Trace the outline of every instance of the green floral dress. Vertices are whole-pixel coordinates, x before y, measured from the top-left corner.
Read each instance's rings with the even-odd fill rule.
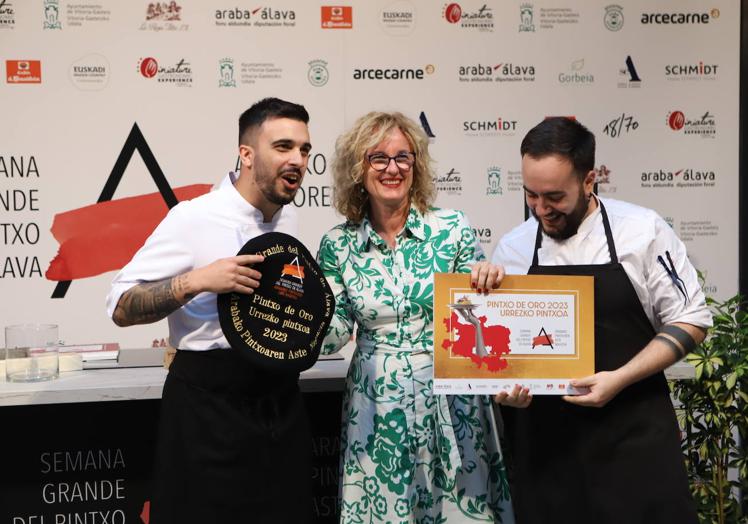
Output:
[[[365,217],[361,224],[345,223],[334,228],[323,237],[317,258],[336,296],[336,311],[322,349],[325,354],[335,352],[348,342],[357,323],[356,349],[349,369],[343,403],[343,425],[341,441],[341,524],[412,523],[424,524],[478,522],[513,522],[508,486],[488,396],[445,396],[432,394],[433,370],[433,273],[438,272],[468,272],[471,265],[483,255],[462,212],[436,208],[423,215],[412,207],[404,229],[397,237],[396,249],[390,249]]]

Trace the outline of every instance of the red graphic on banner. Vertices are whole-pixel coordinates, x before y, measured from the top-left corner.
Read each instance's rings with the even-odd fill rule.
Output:
[[[7,83],[16,84],[27,84],[32,83],[37,84],[42,82],[41,73],[41,60],[6,60]]]
[[[552,348],[554,342],[552,334],[542,334],[533,338],[532,343],[532,348],[540,345],[543,346],[551,346]]]
[[[353,26],[353,12],[351,6],[321,6],[321,27],[324,29],[351,29]]]
[[[672,111],[668,116],[668,124],[670,128],[677,131],[682,129],[685,124],[685,117],[683,112],[679,111]]]
[[[506,360],[501,358],[501,354],[509,354],[510,330],[502,325],[486,325],[487,316],[478,317],[483,335],[484,344],[489,356],[482,357],[475,354],[475,328],[472,324],[460,322],[458,315],[453,312],[450,318],[443,318],[447,330],[454,330],[456,336],[454,340],[445,339],[442,347],[448,350],[451,346],[452,355],[470,358],[476,364],[479,370],[485,363],[489,371],[498,372],[506,368],[508,364]]]
[[[149,524],[150,505],[150,501],[148,500],[144,502],[142,510],[139,516],[143,524]]]
[[[61,213],[55,216],[51,230],[60,247],[56,256],[50,263],[45,275],[48,280],[65,281],[94,276],[121,268],[128,262],[167,213],[168,209],[163,197],[158,191],[146,195],[106,201]],[[178,201],[188,200],[209,192],[212,186],[208,184],[195,184],[174,189],[174,193]]]
[[[158,72],[158,64],[155,58],[149,57],[140,60],[139,69],[142,76],[146,78],[151,78],[155,77]]]
[[[450,23],[456,23],[460,21],[462,13],[460,4],[454,3],[446,4],[443,11],[444,18]]]
[[[304,268],[298,265],[294,264],[284,264],[282,271],[281,276],[287,275],[293,277],[303,280],[304,276]]]

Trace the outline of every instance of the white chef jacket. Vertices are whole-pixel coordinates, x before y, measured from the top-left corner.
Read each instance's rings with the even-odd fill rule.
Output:
[[[681,322],[704,328],[712,326],[712,316],[708,309],[694,268],[687,257],[686,248],[671,228],[655,211],[615,199],[599,199],[604,205],[607,212],[618,258],[631,282],[647,316],[657,331],[663,324]],[[538,252],[538,265],[582,265],[611,263],[599,205],[582,223],[575,235],[565,240],[554,240],[543,233],[542,244]],[[538,223],[533,216],[502,237],[493,254],[492,263],[504,265],[507,274],[527,274],[532,262]],[[666,252],[669,252],[677,274],[684,283],[688,299],[684,297],[657,258],[661,256],[669,268]]]
[[[273,217],[271,222],[265,223],[262,212],[247,202],[233,186],[239,174],[229,173],[217,188],[209,193],[188,201],[184,201],[173,207],[129,263],[116,275],[106,302],[108,315],[111,317],[122,294],[136,284],[162,280],[205,266],[221,258],[234,256],[248,240],[266,232],[277,231],[296,236],[297,232],[296,211],[292,205],[283,206]],[[205,291],[168,316],[170,345],[179,349],[204,350],[230,347],[220,327],[217,311],[217,295]]]

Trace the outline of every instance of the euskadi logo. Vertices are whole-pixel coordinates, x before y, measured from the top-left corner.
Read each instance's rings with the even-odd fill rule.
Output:
[[[415,26],[415,8],[411,2],[407,0],[399,0],[383,8],[380,12],[379,24],[383,31],[389,34],[397,36],[404,36],[412,33]]]

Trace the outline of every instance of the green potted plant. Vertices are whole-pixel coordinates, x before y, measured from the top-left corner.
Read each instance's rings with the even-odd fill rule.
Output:
[[[746,304],[739,295],[722,302],[707,297],[707,302],[714,314],[714,325],[705,341],[685,359],[695,367],[695,380],[677,380],[671,384],[673,395],[680,406],[678,410],[679,421],[683,432],[682,446],[686,461],[691,489],[696,503],[701,523],[728,524],[748,523],[748,460],[746,450],[748,446],[748,314],[745,308]]]

